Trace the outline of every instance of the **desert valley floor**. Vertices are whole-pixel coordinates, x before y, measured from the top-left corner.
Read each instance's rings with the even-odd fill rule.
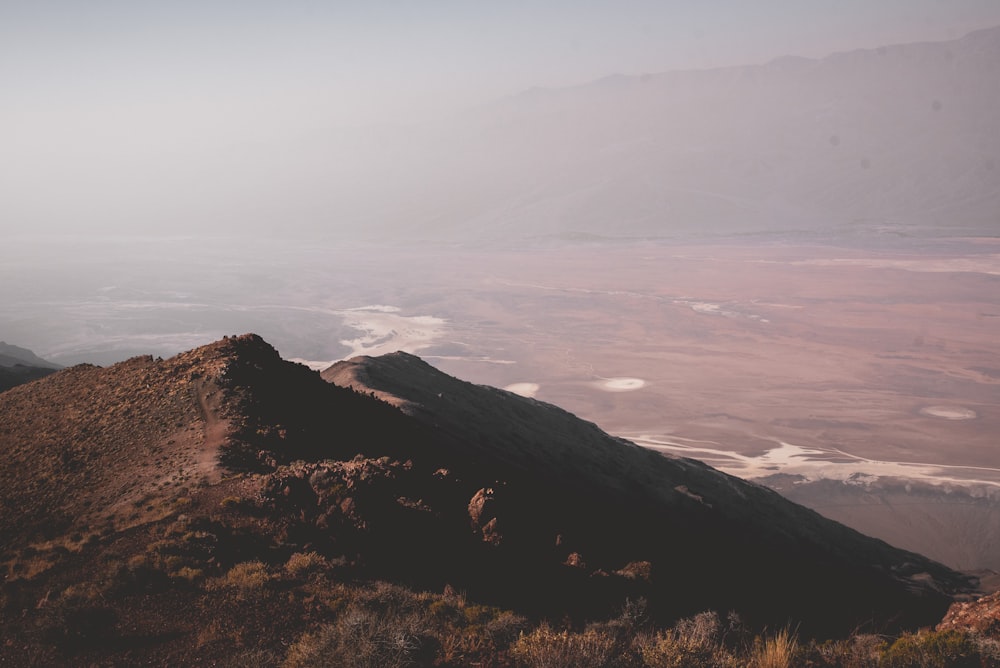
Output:
[[[136,244],[126,240],[90,240],[51,250],[67,274],[40,276],[25,255],[6,248],[0,270],[0,319],[10,324],[5,336],[57,363],[107,363],[138,354],[168,355],[234,333],[255,330],[286,356],[320,368],[340,358],[406,349],[461,379],[502,387],[559,405],[613,433],[653,447],[701,459],[728,472],[752,479],[778,473],[863,484],[873,476],[972,490],[963,500],[1000,498],[1000,239],[913,239],[888,237],[827,243],[780,240],[545,244],[529,248],[493,249],[245,242],[193,245],[183,238]],[[1000,533],[1000,510],[992,505],[989,512]],[[1000,551],[999,536],[984,551]]]
[[[511,258],[449,304],[468,319],[447,332],[453,348],[442,354],[424,353],[443,369],[458,376],[513,389],[568,408],[608,430],[653,446],[683,452],[745,476],[825,468],[827,476],[845,471],[1000,482],[1000,460],[996,453],[1000,411],[1000,243],[967,242],[973,253],[879,252],[788,245],[649,247],[538,252],[541,257]],[[470,258],[468,268],[451,268],[462,276],[488,265],[488,258]]]

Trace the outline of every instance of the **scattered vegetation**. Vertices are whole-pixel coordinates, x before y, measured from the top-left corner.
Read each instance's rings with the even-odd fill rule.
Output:
[[[981,652],[972,637],[957,631],[948,631],[906,634],[895,640],[882,655],[880,665],[889,668],[979,668],[982,664]]]
[[[635,610],[644,608],[644,601],[627,602],[618,618],[576,629],[543,621],[535,625],[509,611],[469,604],[451,594],[416,593],[387,583],[376,583],[367,589],[341,590],[341,605],[335,619],[301,636],[287,651],[285,668],[337,665],[346,667],[391,666],[505,666],[527,668],[948,668],[1000,666],[1000,658],[993,640],[954,630],[903,635],[894,639],[860,633],[843,640],[802,643],[788,627],[773,633],[753,634],[733,612],[724,619],[710,610],[663,629],[654,628],[644,616],[636,616]]]
[[[287,572],[294,577],[302,577],[318,571],[324,568],[327,563],[325,559],[315,551],[304,553],[298,552],[291,555],[285,565]]]
[[[237,600],[245,600],[262,594],[271,578],[266,565],[259,561],[250,561],[234,565],[222,579],[210,583],[209,589],[227,589],[235,593]]]

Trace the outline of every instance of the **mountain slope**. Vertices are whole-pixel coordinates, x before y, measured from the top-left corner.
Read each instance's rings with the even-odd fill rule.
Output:
[[[768,486],[791,500],[867,534],[879,536],[895,545],[923,554],[955,569],[966,571],[989,570],[1000,573],[1000,501],[993,486],[938,486],[921,481],[884,477],[879,479],[821,480],[809,481],[798,476],[776,475],[755,480]]]
[[[650,560],[662,569],[660,586],[676,598],[697,597],[715,607],[764,607],[772,620],[781,615],[816,623],[815,601],[823,599],[827,622],[846,612],[840,605],[878,609],[882,601],[909,596],[917,580],[929,578],[961,587],[947,569],[916,555],[898,551],[786,501],[771,490],[726,475],[692,460],[664,457],[615,438],[553,406],[488,387],[473,386],[443,374],[411,355],[397,353],[376,358],[361,357],[337,364],[321,374],[328,381],[374,393],[450,439],[472,459],[487,463],[502,482],[505,476],[520,483],[517,490],[495,492],[506,497],[510,518],[497,514],[499,532],[507,521],[515,532],[520,523],[553,523],[594,570],[622,568],[613,560]],[[554,491],[578,504],[586,522],[542,517],[557,502],[545,497]],[[922,606],[934,607],[934,595],[923,592],[928,598],[906,604],[913,611]],[[802,588],[783,589],[779,582],[798,581]],[[525,495],[519,508],[517,494]]]
[[[583,621],[612,615],[628,599],[646,598],[652,618],[665,621],[709,608],[739,611],[755,626],[800,622],[802,633],[825,635],[867,625],[887,629],[937,622],[954,594],[969,590],[967,581],[935,563],[867,538],[781,499],[778,495],[688,460],[668,459],[610,437],[554,407],[460,382],[403,353],[344,363],[326,374],[355,388],[338,387],[303,366],[286,362],[258,336],[228,338],[166,360],[138,357],[105,369],[80,365],[0,395],[0,565],[6,574],[0,590],[1,660],[17,664],[151,663],[166,665],[225,659],[247,644],[276,651],[338,614],[344,605],[329,593],[328,577],[355,589],[374,579],[432,591],[462,591],[470,600],[504,607],[529,616]],[[310,569],[326,574],[314,581],[302,574]],[[372,396],[392,391],[391,403]]]

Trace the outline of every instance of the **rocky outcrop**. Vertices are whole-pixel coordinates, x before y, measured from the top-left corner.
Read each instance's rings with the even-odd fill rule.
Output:
[[[1000,591],[969,602],[957,602],[952,605],[941,622],[937,626],[937,631],[954,630],[974,633],[980,635],[1000,639]]]
[[[490,488],[480,488],[473,496],[468,505],[468,513],[473,531],[482,537],[483,542],[496,546],[501,544],[503,538],[498,526],[497,507],[494,489]]]

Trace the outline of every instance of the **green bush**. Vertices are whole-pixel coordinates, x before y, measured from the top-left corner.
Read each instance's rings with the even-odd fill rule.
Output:
[[[883,668],[979,668],[982,664],[980,651],[977,645],[969,635],[953,630],[946,631],[906,634],[897,639],[885,652],[879,665]]]

